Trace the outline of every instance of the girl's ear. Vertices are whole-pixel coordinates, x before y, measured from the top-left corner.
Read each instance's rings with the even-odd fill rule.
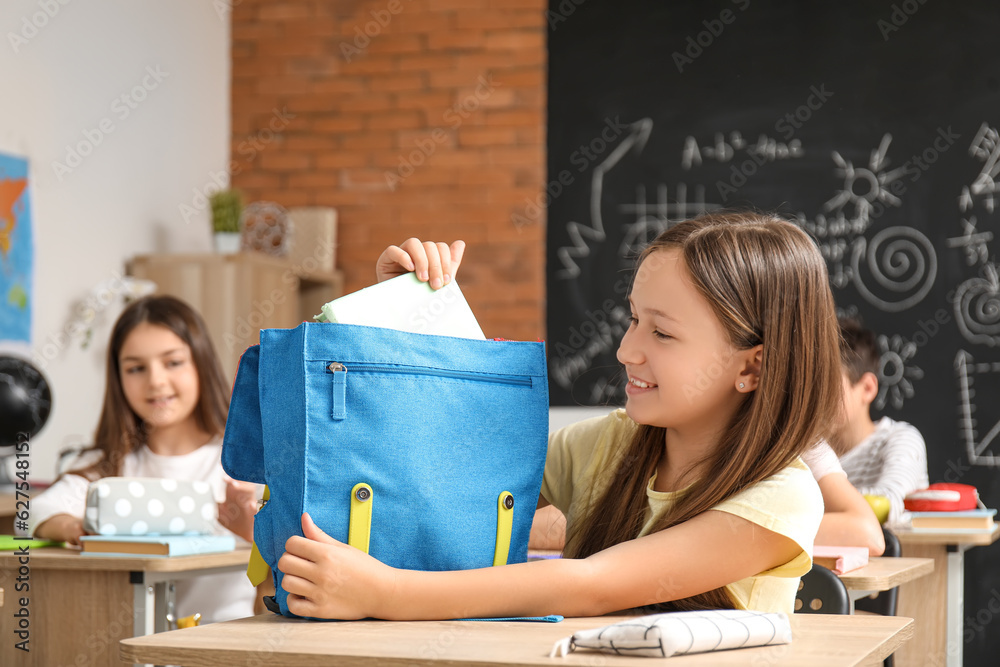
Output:
[[[758,345],[752,348],[738,352],[738,356],[742,357],[741,366],[736,378],[735,385],[737,391],[741,393],[748,393],[755,390],[759,386],[760,373],[762,362],[762,357],[763,345]]]
[[[862,396],[865,404],[869,404],[874,401],[879,392],[878,379],[874,373],[867,372],[862,375],[858,383],[862,386]]]

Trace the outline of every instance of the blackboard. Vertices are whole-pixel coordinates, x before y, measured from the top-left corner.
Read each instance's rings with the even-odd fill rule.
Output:
[[[670,223],[721,206],[749,206],[779,212],[806,228],[826,256],[839,312],[857,315],[878,334],[882,355],[881,389],[873,413],[913,422],[927,439],[930,481],[958,481],[977,485],[987,505],[1000,508],[1000,285],[996,260],[1000,226],[1000,63],[1000,3],[984,0],[955,3],[924,1],[763,2],[756,0],[659,2],[554,0],[549,5],[547,320],[552,405],[623,404],[622,374],[614,354],[629,317],[624,297],[635,251]],[[1000,603],[1000,544],[967,552],[965,614],[978,628],[965,645],[966,665],[993,664],[1000,651],[1000,617],[986,611]]]

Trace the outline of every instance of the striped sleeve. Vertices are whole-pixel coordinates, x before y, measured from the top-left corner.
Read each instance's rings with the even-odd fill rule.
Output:
[[[920,433],[916,428],[906,422],[891,422],[889,428],[872,442],[862,446],[864,451],[851,452],[841,460],[850,481],[863,494],[883,495],[890,500],[890,512],[887,522],[891,524],[898,520],[903,510],[903,499],[908,493],[928,486],[926,446]]]

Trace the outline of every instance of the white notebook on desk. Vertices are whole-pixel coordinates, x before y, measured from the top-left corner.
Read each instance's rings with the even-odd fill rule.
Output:
[[[324,305],[321,314],[314,318],[320,321],[371,326],[395,329],[415,333],[452,336],[476,339],[485,339],[483,332],[455,280],[438,290],[433,290],[428,283],[422,282],[411,272],[344,296]]]

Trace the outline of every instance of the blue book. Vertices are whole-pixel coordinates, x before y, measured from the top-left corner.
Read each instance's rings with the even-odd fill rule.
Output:
[[[926,512],[910,512],[912,529],[955,530],[989,530],[993,528],[996,509],[976,509],[974,510]]]
[[[182,556],[234,551],[235,547],[235,538],[230,535],[171,535],[117,536],[85,535],[80,538],[83,555],[118,556]]]

